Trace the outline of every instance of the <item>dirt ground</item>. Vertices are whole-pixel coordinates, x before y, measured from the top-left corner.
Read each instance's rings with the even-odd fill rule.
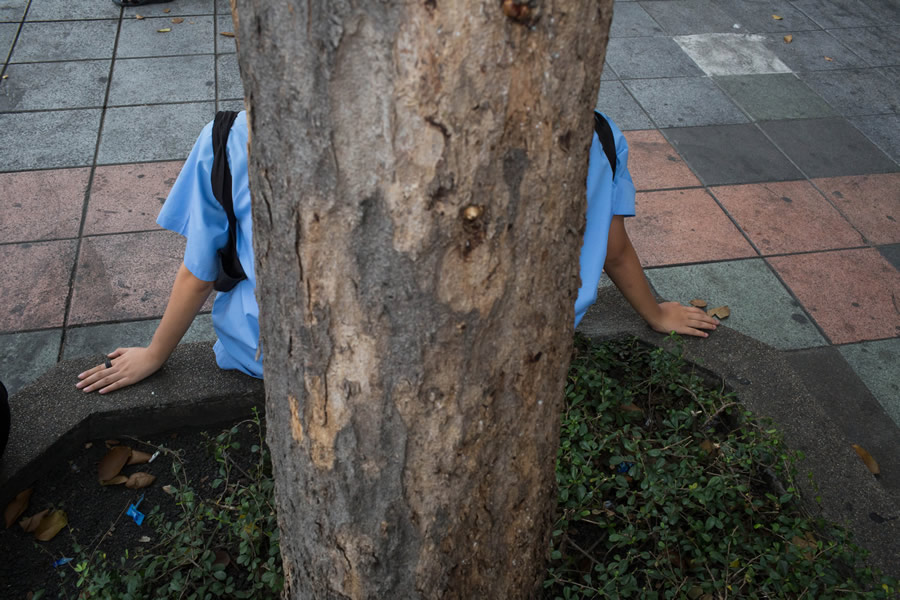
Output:
[[[56,467],[37,481],[24,518],[47,508],[65,510],[69,525],[48,542],[39,542],[15,524],[0,533],[0,597],[4,600],[25,600],[30,592],[44,591],[44,599],[75,599],[78,595],[75,586],[77,575],[74,570],[77,560],[54,568],[54,562],[62,558],[79,558],[74,549],[77,542],[86,554],[105,552],[113,565],[126,551],[155,542],[155,533],[146,521],[140,527],[125,513],[129,506],[145,494],[138,510],[147,515],[156,506],[168,517],[176,517],[181,510],[163,487],[177,482],[172,470],[173,458],[163,452],[150,464],[126,466],[121,472],[126,475],[143,470],[157,477],[150,487],[138,490],[127,489],[122,485],[104,487],[98,483],[97,464],[108,451],[106,440],[92,440],[73,456],[61,456]],[[211,492],[210,484],[219,471],[208,441],[231,425],[206,430],[184,429],[138,441],[127,437],[116,438],[121,444],[152,454],[160,446],[180,452],[188,479],[198,493]]]

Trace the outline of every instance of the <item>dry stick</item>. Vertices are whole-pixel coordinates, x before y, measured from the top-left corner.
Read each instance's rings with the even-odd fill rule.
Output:
[[[706,421],[701,428],[701,430],[707,428],[712,420],[716,418],[726,410],[734,406],[737,406],[737,402],[732,401],[725,404],[714,412]]]

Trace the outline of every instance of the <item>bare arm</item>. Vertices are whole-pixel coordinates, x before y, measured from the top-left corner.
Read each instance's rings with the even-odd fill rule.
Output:
[[[102,394],[136,383],[158,370],[176,347],[213,289],[213,283],[197,279],[182,263],[176,276],[166,310],[149,346],[145,348],[120,348],[109,354],[113,366],[107,369],[103,364],[77,375],[80,380],[75,386],[86,392],[98,390]]]
[[[705,329],[714,330],[719,322],[697,308],[684,306],[676,302],[657,303],[650,289],[637,255],[631,243],[624,226],[624,216],[613,216],[608,239],[607,257],[604,266],[606,273],[635,310],[655,331],[662,333],[676,332],[682,334],[704,337],[708,337]]]

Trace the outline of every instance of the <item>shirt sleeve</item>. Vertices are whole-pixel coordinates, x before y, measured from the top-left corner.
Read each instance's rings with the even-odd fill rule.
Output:
[[[164,204],[157,219],[157,223],[164,228],[184,236],[186,240],[184,264],[193,275],[202,281],[214,281],[218,273],[217,251],[228,242],[228,223],[226,213],[213,195],[210,176],[214,153],[212,146],[212,122],[203,129]]]
[[[628,156],[629,150],[627,140],[612,120],[607,119],[613,131],[616,151],[616,171],[614,181],[614,195],[612,206],[614,215],[635,216],[635,198],[636,190],[628,168]]]

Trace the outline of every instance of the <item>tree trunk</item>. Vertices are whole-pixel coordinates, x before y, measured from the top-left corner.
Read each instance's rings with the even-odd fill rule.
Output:
[[[611,0],[532,0],[527,6],[499,0],[347,1],[237,0],[239,56],[250,114],[254,237],[267,397],[268,442],[273,455],[287,594],[291,598],[525,598],[539,593],[554,513],[559,416],[571,346],[585,203],[585,179],[594,105],[611,17]]]

